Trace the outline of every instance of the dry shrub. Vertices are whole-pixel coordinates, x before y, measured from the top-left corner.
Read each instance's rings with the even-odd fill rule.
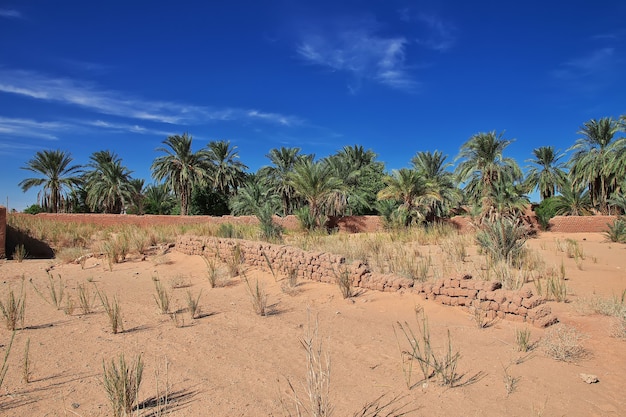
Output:
[[[170,297],[167,289],[163,286],[159,280],[154,280],[156,294],[157,295],[153,296],[157,305],[159,309],[162,314],[168,314],[170,306]]]
[[[22,244],[18,244],[15,248],[15,249],[12,255],[12,259],[19,263],[20,263],[25,259],[27,258],[28,254],[26,249],[24,245]]]
[[[246,289],[250,297],[255,313],[261,316],[267,316],[269,312],[268,309],[268,297],[267,293],[262,285],[260,284],[258,279],[255,280],[255,284],[253,285],[248,278],[244,276],[244,281],[246,285]]]
[[[122,319],[121,310],[117,297],[113,296],[113,301],[111,302],[106,294],[99,292],[101,291],[96,290],[98,296],[107,315],[113,334],[117,334],[118,332],[123,331],[123,323]]]
[[[352,281],[350,276],[350,272],[347,268],[343,268],[338,272],[334,272],[335,276],[336,282],[339,288],[344,299],[352,297],[354,295],[352,285]]]
[[[64,263],[73,263],[80,259],[84,254],[84,249],[80,247],[64,247],[59,249],[59,250],[55,252],[55,258],[59,259]]]
[[[127,363],[123,354],[120,354],[117,361],[113,358],[108,365],[103,359],[103,378],[102,383],[110,403],[114,417],[121,417],[130,415],[133,409],[133,405],[138,402],[138,394],[143,372],[143,364],[141,354],[130,364]]]
[[[586,337],[575,328],[564,324],[558,324],[550,328],[541,341],[541,345],[546,355],[558,361],[571,362],[575,362],[586,357],[588,353],[586,349],[582,346],[582,342]]]
[[[308,321],[307,330],[304,337],[300,341],[305,353],[306,368],[307,370],[304,386],[308,401],[301,400],[296,390],[288,378],[287,382],[292,395],[292,404],[288,404],[281,398],[280,400],[286,415],[298,417],[306,416],[319,417],[328,417],[332,415],[333,408],[330,398],[331,391],[330,386],[331,363],[329,354],[324,348],[319,332],[319,322],[317,318],[311,323],[310,311],[307,311]]]
[[[13,289],[10,289],[4,302],[0,299],[0,311],[4,319],[6,328],[14,332],[19,324],[22,328],[24,324],[25,308],[25,297],[23,281],[22,282],[20,292],[16,298]]]
[[[192,319],[196,319],[199,315],[201,310],[199,302],[202,294],[201,290],[196,298],[193,294],[189,289],[186,294],[186,300],[189,312]]]

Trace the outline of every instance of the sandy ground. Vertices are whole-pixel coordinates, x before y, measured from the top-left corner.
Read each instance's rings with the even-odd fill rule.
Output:
[[[626,416],[626,341],[611,337],[612,318],[581,312],[579,299],[620,294],[626,287],[626,245],[606,243],[600,234],[560,234],[548,233],[528,243],[542,254],[547,264],[566,265],[571,303],[548,303],[562,322],[575,327],[588,336],[583,343],[588,352],[586,358],[571,364],[548,359],[539,347],[527,355],[515,351],[515,330],[525,325],[502,320],[485,329],[478,329],[470,314],[459,308],[439,305],[411,293],[381,293],[369,290],[350,300],[343,300],[336,285],[301,281],[296,294],[285,294],[271,275],[249,269],[247,277],[260,280],[268,294],[274,312],[267,317],[255,315],[244,283],[234,277],[227,286],[211,289],[207,279],[206,266],[201,257],[184,255],[172,250],[167,256],[130,259],[114,266],[111,273],[103,259],[88,259],[83,270],[78,264],[59,264],[53,260],[0,261],[0,288],[3,301],[10,287],[18,291],[24,275],[27,298],[25,328],[17,332],[8,362],[10,366],[0,393],[0,416],[107,416],[112,414],[102,384],[102,362],[123,353],[130,359],[141,352],[146,367],[138,399],[147,406],[137,412],[141,416],[285,416],[279,398],[289,399],[288,378],[304,399],[303,383],[306,371],[305,354],[300,342],[308,326],[307,311],[319,319],[319,332],[331,360],[331,398],[335,416],[351,416],[366,403],[382,395],[402,397],[400,403],[415,411],[409,415],[438,416]],[[478,381],[453,388],[440,387],[435,380],[407,389],[393,325],[406,321],[417,331],[416,306],[421,306],[429,318],[433,344],[438,350],[444,347],[449,329],[453,344],[461,353],[458,369],[464,383],[478,374]],[[39,297],[30,281],[45,293],[48,280],[46,270],[51,267],[55,278],[60,275],[67,286],[66,293],[77,301],[77,285],[84,282],[94,294],[94,284],[101,292],[119,297],[125,331],[113,335],[100,303],[92,314],[81,315],[78,307],[68,316]],[[153,277],[158,277],[171,294],[175,307],[184,308],[187,290],[201,295],[202,316],[194,321],[184,312],[178,326],[168,315],[160,314],[155,302]],[[556,249],[556,241],[575,238],[583,249],[585,258],[579,265]],[[30,338],[31,380],[28,384],[22,378],[24,346]],[[163,392],[167,381],[170,402],[166,408],[155,406],[153,399]],[[5,352],[12,332],[0,328],[0,356]],[[515,391],[509,394],[505,388],[505,371],[518,382]],[[596,374],[600,382],[586,385],[578,374]],[[547,330],[532,328],[532,341],[539,341]],[[413,381],[419,380],[419,370],[414,370]]]

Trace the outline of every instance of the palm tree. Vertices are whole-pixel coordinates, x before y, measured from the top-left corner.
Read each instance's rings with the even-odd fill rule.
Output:
[[[335,154],[325,159],[326,163],[330,165],[336,177],[342,180],[348,189],[347,211],[351,214],[359,214],[372,213],[376,204],[376,195],[384,186],[382,179],[384,176],[384,164],[375,160],[377,156],[372,150],[366,150],[360,145],[355,145],[351,146],[345,146]]]
[[[145,214],[145,198],[144,191],[145,179],[131,179],[130,183],[132,190],[131,200],[133,208],[135,214]]]
[[[618,177],[616,173],[618,160],[614,159],[615,155],[622,155],[626,141],[622,139],[615,141],[615,136],[619,129],[619,125],[613,118],[593,119],[585,123],[578,132],[581,136],[570,149],[575,151],[570,161],[570,173],[572,182],[576,185],[583,185],[588,187],[592,204],[605,214],[609,211],[607,201],[612,192],[618,187]]]
[[[383,180],[386,185],[378,194],[378,200],[395,200],[401,202],[401,207],[408,215],[408,221],[417,217],[423,216],[418,209],[421,209],[433,199],[441,199],[440,195],[434,190],[429,182],[415,170],[405,168],[393,171],[391,175],[384,177]]]
[[[454,174],[448,170],[453,164],[445,162],[447,158],[442,152],[436,150],[433,152],[418,152],[411,160],[414,169],[426,182],[430,184],[432,194],[438,196],[425,202],[428,209],[427,217],[433,218],[446,216],[452,208],[459,205],[462,199],[461,193],[455,183]]]
[[[520,180],[523,175],[515,160],[503,156],[503,151],[511,144],[513,140],[504,139],[503,133],[490,132],[474,134],[461,148],[457,160],[462,159],[456,170],[458,182],[466,183],[464,189],[468,197],[475,203],[481,202],[483,213],[488,212],[490,208],[485,206],[495,184],[500,181],[504,181],[513,183]]]
[[[151,167],[153,178],[159,181],[164,181],[174,192],[176,196],[180,199],[180,215],[188,215],[189,203],[193,186],[204,184],[208,177],[208,164],[206,151],[192,152],[192,136],[185,133],[181,136],[178,135],[170,136],[162,143],[167,146],[156,149],[167,154],[156,158]]]
[[[485,197],[485,202],[482,207],[488,211],[481,212],[483,219],[487,219],[492,222],[504,217],[514,219],[522,215],[525,211],[529,204],[529,199],[524,193],[526,187],[522,184],[516,184],[506,181],[499,181],[493,184],[490,194]]]
[[[585,187],[584,185],[576,184],[569,181],[566,181],[561,190],[561,194],[554,198],[553,208],[556,215],[566,215],[579,216],[592,214],[593,206],[589,191]]]
[[[282,147],[278,149],[276,148],[270,150],[266,156],[272,162],[273,166],[267,166],[260,169],[258,173],[259,177],[264,181],[268,182],[273,190],[281,197],[283,215],[291,214],[294,206],[295,191],[289,181],[289,175],[293,170],[295,165],[300,159],[305,158],[313,159],[311,157],[307,157],[300,154],[301,149],[297,147],[290,148]]]
[[[231,192],[236,194],[238,187],[242,185],[245,179],[245,170],[249,168],[238,160],[238,155],[237,146],[231,146],[229,141],[212,141],[208,144],[208,148],[206,151],[207,159],[211,167],[209,171],[210,178],[213,188],[224,196],[230,196]]]
[[[329,165],[323,162],[313,162],[305,157],[295,164],[294,169],[288,176],[289,185],[293,187],[297,195],[306,200],[311,214],[315,220],[317,226],[319,224],[320,216],[335,211],[340,211],[341,207],[336,206],[337,201],[344,200],[338,196],[344,195],[345,187],[341,180],[335,177]]]
[[[168,188],[167,185],[162,183],[157,185],[149,185],[145,190],[145,207],[147,213],[160,215],[169,214],[176,203],[176,200]]]
[[[538,188],[541,196],[541,200],[554,196],[556,191],[566,182],[566,174],[563,169],[566,166],[558,160],[564,155],[556,153],[553,146],[544,146],[532,150],[535,158],[526,161],[536,165],[528,168],[526,182],[531,190]]]
[[[92,169],[85,173],[85,180],[87,195],[86,202],[92,211],[101,210],[107,213],[121,213],[132,200],[134,190],[130,180],[131,171],[126,167],[122,165],[121,160],[116,154],[107,150],[95,152],[90,158],[91,162],[87,165]]]
[[[74,187],[81,184],[81,179],[79,175],[81,171],[81,165],[71,165],[73,159],[70,153],[58,150],[43,150],[36,153],[34,158],[28,161],[26,165],[22,169],[30,171],[43,176],[42,178],[28,178],[21,181],[19,184],[24,193],[34,186],[43,186],[43,188],[38,194],[38,202],[42,207],[55,213],[58,212],[64,195]]]

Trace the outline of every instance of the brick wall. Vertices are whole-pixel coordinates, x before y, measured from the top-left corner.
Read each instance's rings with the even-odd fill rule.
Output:
[[[271,272],[268,263],[272,265],[273,273],[286,277],[293,270],[300,279],[331,283],[336,282],[337,276],[342,273],[347,273],[353,286],[373,290],[390,292],[399,291],[412,291],[422,295],[426,299],[432,300],[445,305],[460,306],[483,315],[489,319],[499,318],[530,323],[539,327],[545,327],[558,322],[543,298],[534,295],[532,289],[528,288],[518,291],[504,291],[498,282],[473,280],[467,275],[457,279],[448,279],[425,283],[420,283],[410,279],[390,274],[383,274],[372,272],[366,262],[356,261],[349,263],[343,256],[327,253],[309,252],[290,246],[242,240],[192,236],[186,235],[178,238],[175,246],[176,250],[189,255],[201,255],[226,262],[233,258],[234,251],[239,251],[242,264]]]
[[[615,216],[603,216],[597,215],[595,216],[556,216],[550,220],[550,232],[573,233],[583,233],[581,232],[596,233],[603,232],[608,230],[607,224],[612,224],[617,217]]]
[[[6,254],[5,255],[6,247],[6,208],[0,205],[0,259],[5,258]]]

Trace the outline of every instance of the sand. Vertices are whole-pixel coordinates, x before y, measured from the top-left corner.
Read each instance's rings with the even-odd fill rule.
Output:
[[[0,288],[3,301],[9,289],[19,290],[22,275],[25,279],[26,305],[25,329],[17,331],[9,359],[9,369],[0,393],[0,416],[107,416],[112,415],[102,383],[102,364],[123,352],[128,360],[141,353],[145,365],[144,378],[138,397],[145,406],[138,415],[203,416],[284,416],[281,398],[289,403],[291,396],[287,378],[304,400],[305,354],[300,341],[317,317],[323,348],[331,359],[330,394],[335,416],[350,416],[376,397],[402,397],[397,404],[406,404],[412,415],[445,416],[617,416],[626,414],[626,341],[610,336],[614,318],[585,312],[586,298],[620,295],[626,287],[626,245],[606,242],[601,234],[566,234],[546,233],[528,242],[549,264],[566,266],[570,294],[568,303],[548,303],[561,322],[583,332],[586,357],[569,364],[547,357],[539,345],[529,353],[516,352],[515,331],[527,326],[502,319],[486,329],[479,329],[467,311],[426,301],[416,294],[363,291],[356,297],[345,301],[335,285],[302,281],[293,295],[283,292],[271,274],[249,269],[246,274],[252,281],[259,280],[268,294],[273,313],[266,317],[256,315],[241,277],[233,278],[225,287],[211,288],[207,279],[206,266],[201,257],[183,255],[172,248],[167,255],[130,258],[109,270],[104,259],[89,258],[84,265],[59,263],[55,260],[0,261]],[[433,346],[443,352],[449,330],[454,348],[461,352],[457,371],[463,376],[456,388],[442,387],[434,379],[407,389],[394,327],[397,322],[406,322],[417,331],[416,306],[428,315]],[[113,335],[106,315],[98,301],[92,314],[82,315],[78,305],[70,316],[45,301],[33,288],[46,292],[48,268],[56,280],[60,274],[76,304],[78,283],[119,298],[125,331]],[[186,312],[179,313],[178,322],[159,312],[154,297],[154,276],[171,292],[173,306],[184,309],[187,290],[197,296],[201,292],[201,316],[193,321]],[[586,258],[578,263],[556,249],[556,240],[577,239]],[[31,375],[28,384],[22,380],[24,348],[30,338]],[[5,353],[12,332],[0,328],[0,355]],[[165,408],[157,406],[154,401],[168,383],[169,403]],[[538,342],[550,329],[531,328],[533,342]],[[597,375],[599,382],[587,385],[580,377],[581,373]],[[507,374],[517,382],[513,392],[507,392],[505,381]],[[416,368],[411,381],[418,382],[421,374]]]

